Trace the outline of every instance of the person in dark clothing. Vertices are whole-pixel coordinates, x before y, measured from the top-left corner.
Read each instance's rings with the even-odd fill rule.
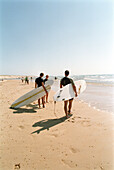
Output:
[[[35,81],[35,88],[42,86],[44,89],[46,93],[47,96],[48,93],[44,85],[44,82],[42,78],[44,75],[44,73],[40,73],[40,77],[36,78]],[[42,98],[42,102],[43,108],[45,107],[44,102],[44,95]],[[40,105],[40,99],[38,99],[38,104],[40,109],[41,108]]]
[[[46,78],[44,80],[44,85],[46,81],[47,81],[49,77],[49,75],[46,75]]]
[[[65,72],[65,77],[61,79],[60,84],[60,88],[64,87],[62,86],[66,86],[66,85],[71,83],[74,91],[75,93],[76,98],[77,96],[77,94],[76,87],[72,79],[70,78],[68,78],[69,72],[67,69]],[[72,104],[73,100],[73,97],[72,99],[64,101],[64,109],[67,119],[71,113]],[[69,103],[68,110],[67,108],[68,102]]]
[[[48,103],[48,92],[44,97],[44,103],[46,98],[46,103]],[[46,75],[46,78],[44,80],[44,85],[46,81],[47,81],[49,77],[49,75]]]
[[[27,75],[25,78],[25,85],[26,83],[29,84],[29,80]]]

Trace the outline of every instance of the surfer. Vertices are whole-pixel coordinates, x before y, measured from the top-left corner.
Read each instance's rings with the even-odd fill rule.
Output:
[[[40,73],[40,77],[36,78],[35,81],[35,88],[42,86],[44,89],[46,93],[47,96],[48,94],[48,93],[44,85],[44,82],[42,78],[44,75],[44,73]],[[43,108],[45,107],[44,102],[44,95],[42,98],[42,102]],[[40,99],[38,99],[38,104],[40,109]]]
[[[47,81],[49,77],[49,75],[46,75],[46,78],[44,80],[44,85],[46,81]]]
[[[77,94],[76,87],[72,79],[70,78],[68,78],[69,72],[67,69],[65,72],[65,77],[61,79],[60,84],[60,88],[64,87],[62,86],[66,86],[66,85],[71,83],[73,87],[74,93],[75,91],[75,95],[77,98]],[[72,106],[73,98],[65,101],[64,102],[64,109],[67,119],[69,116],[70,114],[71,116],[71,110]],[[67,108],[68,102],[69,103],[68,110]]]
[[[45,97],[46,99],[46,103],[48,103],[48,92],[44,97],[44,103],[45,101]],[[46,81],[47,81],[49,77],[49,75],[46,75],[46,78],[44,80],[44,85]]]

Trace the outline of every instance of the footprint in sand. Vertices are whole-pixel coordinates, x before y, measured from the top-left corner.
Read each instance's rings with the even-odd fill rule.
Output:
[[[53,129],[52,132],[58,131],[58,129]]]
[[[78,116],[75,118],[81,119],[83,117]]]
[[[58,137],[60,135],[56,134],[51,134],[51,136]]]
[[[101,166],[99,167],[94,167],[94,170],[99,170],[97,169],[102,170],[103,170],[105,169]]]
[[[89,120],[82,120],[75,122],[77,123],[81,123],[83,125],[81,126],[87,127],[91,126],[91,125]]]
[[[15,169],[20,169],[20,162],[19,164],[15,164],[14,170]]]
[[[73,120],[71,120],[68,122],[75,123],[75,121]]]
[[[67,120],[68,122],[75,123],[81,123],[83,125],[81,126],[87,127],[91,126],[90,121],[91,120],[84,120],[88,118],[84,118],[77,116],[79,117],[73,117]],[[80,120],[76,121],[78,120],[76,119],[82,119]]]
[[[96,122],[97,126],[102,127],[103,125],[103,123],[97,123]]]
[[[61,160],[66,166],[67,164],[70,168],[74,168],[78,166],[77,163],[76,163],[71,160],[67,160],[63,159]]]
[[[70,149],[72,153],[76,153],[81,151],[80,150],[76,148],[71,147]]]
[[[91,125],[89,120],[83,120],[82,123],[83,126],[86,127],[92,126]]]
[[[75,123],[75,117],[72,118],[67,120],[68,122]]]
[[[20,129],[24,129],[24,126],[20,125],[19,127]]]

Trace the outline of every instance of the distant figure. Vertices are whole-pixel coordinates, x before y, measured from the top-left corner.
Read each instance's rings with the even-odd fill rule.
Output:
[[[24,81],[24,77],[21,78],[22,84]]]
[[[32,76],[31,78],[31,83],[32,81]]]
[[[67,69],[65,72],[65,77],[61,79],[60,84],[60,88],[64,87],[62,86],[66,86],[66,85],[71,83],[73,87],[74,93],[75,91],[75,95],[77,98],[77,94],[76,87],[72,79],[70,78],[68,78],[69,72]],[[72,99],[64,101],[64,110],[67,118],[69,118],[70,113],[71,115],[71,110],[72,106],[73,98]],[[68,101],[69,103],[68,109],[67,110]]]
[[[55,80],[57,80],[57,77],[55,77]]]
[[[45,97],[46,99],[46,103],[48,103],[48,92],[47,95],[44,96],[44,103],[45,101]],[[44,85],[46,81],[47,81],[49,77],[49,75],[46,75],[46,78],[44,80]]]
[[[40,77],[36,78],[35,81],[35,88],[42,86],[44,89],[46,93],[47,96],[48,94],[48,93],[44,85],[44,82],[42,78],[44,75],[44,73],[40,73]],[[44,95],[42,98],[42,102],[43,108],[45,107],[44,100]],[[40,109],[41,108],[40,103],[40,99],[38,99],[38,104]]]
[[[27,75],[25,78],[25,85],[26,83],[29,84],[29,80]]]

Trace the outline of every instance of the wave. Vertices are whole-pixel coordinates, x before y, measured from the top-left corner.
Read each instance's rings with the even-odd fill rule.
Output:
[[[89,81],[87,80],[91,81],[102,82],[114,82],[114,79],[105,79],[107,78],[103,79],[105,78],[101,79],[89,78],[84,77],[86,78],[83,79]]]
[[[108,109],[101,107],[103,108],[99,108],[96,103],[96,105],[94,105],[90,102],[85,101],[81,99],[78,99],[79,103],[84,103],[88,105],[88,107],[92,107],[94,109],[98,111],[107,112],[113,114],[114,114],[114,112],[112,110],[108,110]]]

